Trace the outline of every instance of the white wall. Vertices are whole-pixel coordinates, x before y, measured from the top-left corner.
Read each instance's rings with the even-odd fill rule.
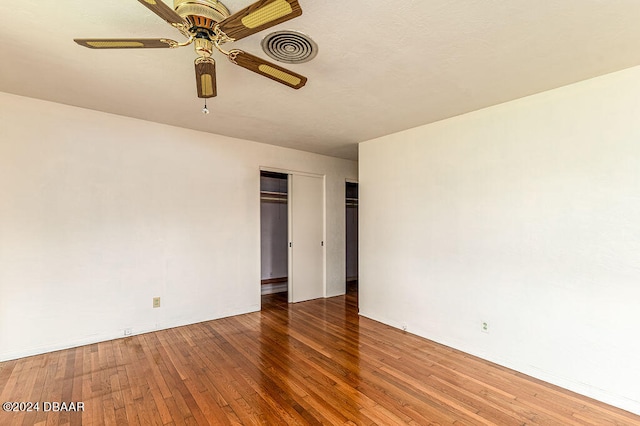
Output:
[[[405,323],[409,331],[640,414],[640,68],[634,68],[360,144],[360,308],[362,314],[400,328]],[[480,332],[481,321],[488,321],[489,333]]]
[[[117,116],[68,106],[0,93],[0,361],[52,350],[123,336],[125,327],[137,333],[258,310],[260,306],[260,224],[259,170],[260,166],[325,174],[327,185],[327,295],[344,293],[345,255],[344,180],[357,177],[357,166],[354,162]],[[152,309],[152,297],[161,296],[161,308]]]

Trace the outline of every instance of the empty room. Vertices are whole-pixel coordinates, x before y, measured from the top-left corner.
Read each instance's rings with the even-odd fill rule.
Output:
[[[55,1],[24,0],[0,5],[0,425],[104,424],[217,425],[640,425],[640,25],[640,1],[562,0],[551,2],[458,0],[337,2],[301,0],[191,0]]]

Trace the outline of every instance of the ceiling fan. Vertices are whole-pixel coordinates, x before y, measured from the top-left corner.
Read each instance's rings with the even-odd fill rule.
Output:
[[[299,89],[306,84],[308,78],[238,49],[224,50],[223,45],[246,37],[263,30],[301,15],[302,11],[297,0],[260,0],[232,15],[224,5],[217,0],[174,0],[174,10],[160,0],[137,0],[182,33],[188,39],[184,42],[163,38],[151,39],[147,38],[135,39],[73,39],[79,45],[95,49],[160,48],[176,48],[193,44],[198,57],[195,61],[195,69],[198,98],[213,98],[217,95],[215,68],[215,61],[211,56],[215,48],[227,57],[232,63],[295,89]]]

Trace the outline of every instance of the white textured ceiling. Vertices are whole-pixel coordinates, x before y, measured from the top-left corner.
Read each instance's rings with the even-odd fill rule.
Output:
[[[218,97],[208,100],[211,115],[202,115],[203,100],[196,98],[192,48],[135,50],[90,50],[74,44],[73,37],[166,37],[182,40],[181,35],[135,0],[106,1],[78,0],[24,0],[0,2],[0,91],[33,97],[137,118],[356,160],[359,142],[636,65],[640,65],[640,0],[561,0],[549,1],[513,0],[476,0],[328,1],[300,0],[304,15],[237,42],[235,46],[268,59],[259,46],[262,37],[275,30],[294,29],[308,34],[319,44],[319,54],[311,63],[284,66],[309,78],[307,85],[297,92],[227,62],[223,56],[218,54]],[[224,2],[232,13],[252,3],[252,0],[229,0]]]

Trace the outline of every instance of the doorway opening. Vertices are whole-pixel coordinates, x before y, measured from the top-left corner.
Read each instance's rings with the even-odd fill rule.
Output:
[[[261,249],[261,293],[263,301],[263,308],[275,304],[287,303],[288,297],[288,218],[288,174],[261,171],[260,179]]]
[[[358,183],[352,182],[346,182],[346,248],[346,290],[347,294],[357,293],[358,289]]]

